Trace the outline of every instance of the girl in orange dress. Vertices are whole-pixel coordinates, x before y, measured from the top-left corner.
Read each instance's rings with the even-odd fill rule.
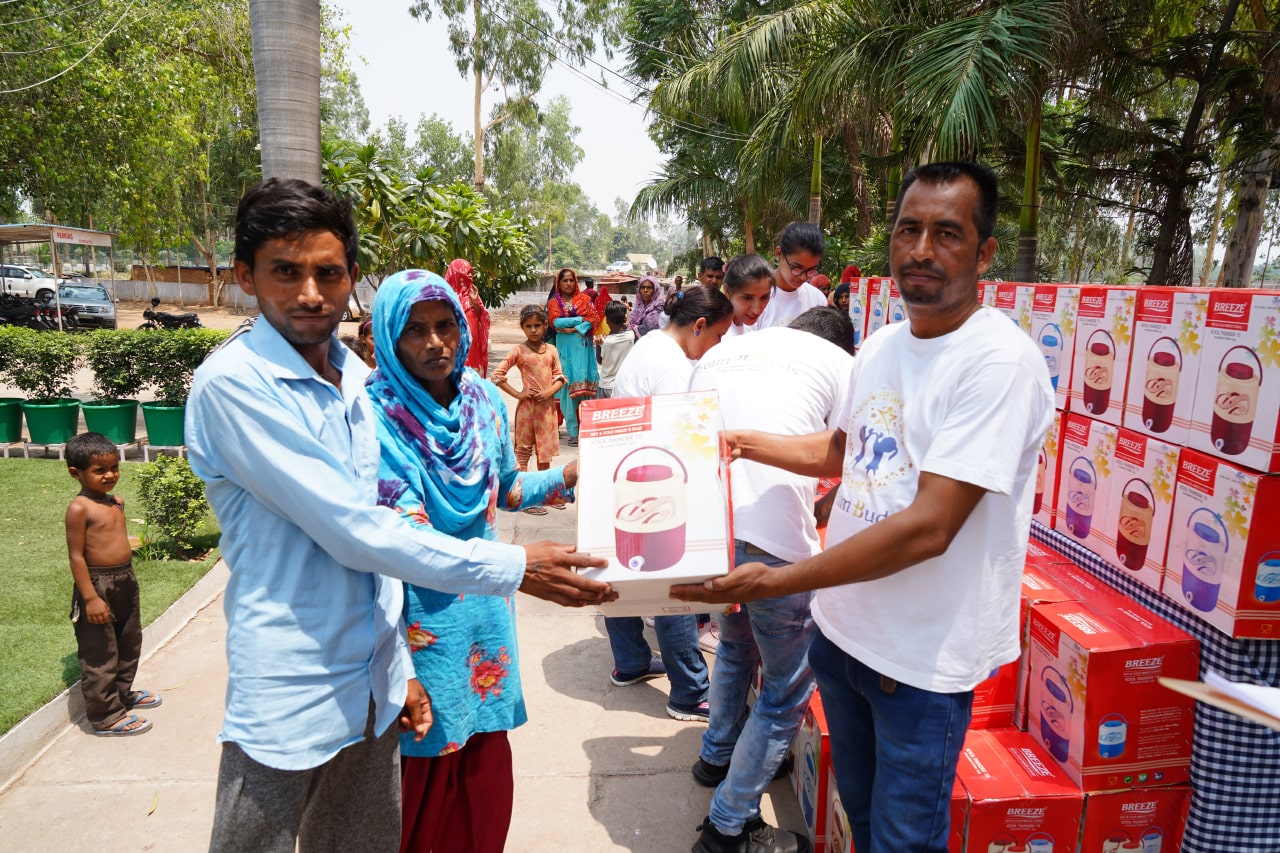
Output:
[[[497,387],[519,401],[515,412],[513,436],[517,463],[521,471],[527,471],[530,457],[536,453],[538,470],[548,470],[553,457],[558,456],[559,442],[555,403],[556,392],[567,382],[560,365],[557,349],[543,340],[548,324],[547,312],[540,305],[527,305],[520,312],[520,327],[528,339],[512,349],[493,374],[492,380]],[[508,383],[508,373],[513,367],[518,369],[522,378],[523,389],[516,389]],[[545,514],[544,507],[532,507],[524,511],[534,514]]]

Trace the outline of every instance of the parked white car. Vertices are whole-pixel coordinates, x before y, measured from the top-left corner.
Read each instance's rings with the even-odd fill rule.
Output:
[[[35,267],[20,265],[4,265],[0,270],[0,287],[4,292],[19,296],[32,297],[39,299],[53,299],[58,285],[69,283],[65,280],[59,281],[48,273]]]
[[[609,264],[606,268],[606,272],[631,272],[633,269],[633,265],[631,261],[627,260],[620,260]]]

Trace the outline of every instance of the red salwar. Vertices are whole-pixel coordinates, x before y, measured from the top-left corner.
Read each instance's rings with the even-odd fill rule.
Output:
[[[506,731],[474,734],[459,751],[432,758],[402,757],[402,834],[400,853],[503,853],[512,815],[514,787],[512,753]]]

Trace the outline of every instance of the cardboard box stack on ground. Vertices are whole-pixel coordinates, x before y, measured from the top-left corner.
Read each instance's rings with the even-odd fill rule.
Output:
[[[734,559],[728,461],[720,436],[722,425],[715,393],[692,393],[641,398],[623,398],[587,401],[581,406],[580,469],[578,496],[578,549],[609,560],[607,568],[586,570],[584,575],[610,583],[619,595],[618,601],[599,607],[606,616],[664,615],[713,611],[715,606],[674,601],[668,594],[673,583],[697,582],[727,573]]]
[[[1013,726],[1019,667],[1019,661],[1013,661],[995,669],[989,678],[977,686],[974,691],[970,728],[976,729],[1008,727]]]
[[[1132,344],[1133,318],[1137,292],[1136,288],[1089,285],[1081,287],[1077,317],[1069,409],[1116,426],[1121,424],[1124,410]]]
[[[867,333],[868,299],[868,278],[857,278],[850,285],[850,295],[849,312],[854,331],[854,347],[860,347]]]
[[[868,281],[867,314],[866,336],[870,337],[874,332],[888,324],[888,301],[892,280],[888,278],[876,277],[870,277]]]
[[[1123,426],[1177,445],[1185,445],[1188,439],[1195,399],[1204,338],[1204,325],[1209,288],[1142,287],[1138,290],[1135,302],[1130,377],[1127,386]]]
[[[1077,785],[1087,792],[1174,784],[1189,780],[1195,702],[1156,683],[1160,676],[1195,679],[1199,664],[1199,641],[1123,596],[1104,596],[1086,601],[1038,604],[1031,608],[1030,643],[1029,733],[1040,742]]]
[[[1055,408],[1066,410],[1075,348],[1076,315],[1078,308],[1080,290],[1078,286],[1063,284],[1038,284],[1033,287],[1031,314],[1031,335],[1044,357],[1055,392]]]
[[[1056,521],[1054,527],[1099,554],[1114,546],[1114,531],[1104,530],[1102,523],[1106,513],[1118,428],[1073,412],[1063,414],[1059,448],[1060,470],[1055,509]]]
[[[1030,675],[1029,640],[1030,608],[1038,603],[1080,600],[1081,594],[1053,574],[1052,567],[1059,562],[1071,565],[1069,559],[1034,541],[1029,542],[1027,562],[1023,572],[1020,617],[1020,641],[1021,653],[1018,662],[1018,674],[1015,686],[1015,699],[1013,725],[1025,731],[1027,726],[1027,700]]]
[[[1195,450],[1183,449],[1179,461],[1163,587],[1164,594],[1231,637],[1280,638],[1280,474],[1259,474]]]
[[[995,282],[984,282],[978,283],[978,293],[979,301],[982,305],[994,308],[998,284]]]
[[[827,848],[828,834],[828,784],[833,775],[831,767],[829,731],[820,695],[815,690],[791,749],[792,763],[789,778],[806,823],[806,831],[817,853]]]
[[[953,853],[990,853],[994,851],[1035,851],[1041,853],[1075,850],[1081,824],[1083,795],[1077,786],[1027,734],[1013,729],[968,732],[957,768],[957,781],[965,792],[961,820],[952,820],[949,850]]]
[[[1031,313],[1034,285],[1006,282],[997,283],[994,307],[1006,315],[1027,334],[1031,335]]]
[[[1215,289],[1209,296],[1203,335],[1203,346],[1188,446],[1263,473],[1280,471],[1280,293],[1274,291]]]
[[[1114,546],[1100,554],[1106,561],[1153,590],[1160,591],[1163,576],[1180,447],[1131,430],[1121,428],[1118,435],[1109,483],[1109,493],[1101,527],[1114,539]]]
[[[1060,437],[1063,415],[1062,411],[1055,411],[1052,421],[1038,456],[1035,495],[1033,502],[1033,517],[1048,527],[1054,528],[1058,495],[1057,490],[1060,474]]]
[[[1191,798],[1190,786],[1178,785],[1166,787],[1086,794],[1079,851],[1093,853],[1120,853],[1125,850],[1134,853],[1176,853],[1180,850]]]

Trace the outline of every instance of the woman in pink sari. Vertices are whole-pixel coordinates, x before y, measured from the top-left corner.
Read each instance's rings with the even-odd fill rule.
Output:
[[[450,263],[444,276],[446,281],[458,296],[463,308],[470,334],[471,344],[464,365],[475,369],[482,377],[486,377],[489,359],[489,340],[490,320],[489,315],[479,296],[474,284],[472,267],[469,262],[463,259],[456,259]]]

